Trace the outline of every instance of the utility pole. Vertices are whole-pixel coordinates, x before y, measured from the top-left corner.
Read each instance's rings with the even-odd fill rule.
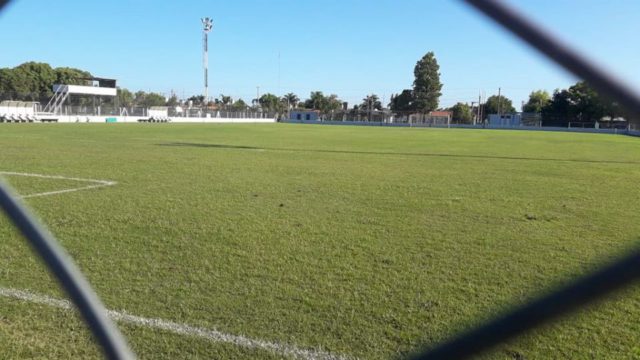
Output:
[[[475,101],[471,101],[470,111],[473,112],[473,108],[476,103]],[[473,125],[475,125],[476,121],[475,115],[474,117],[472,114],[473,121]],[[479,102],[478,105],[479,107]]]
[[[498,115],[501,119],[501,109],[502,111],[501,104],[501,89],[499,86],[498,97]]]
[[[478,105],[478,121],[483,122],[482,103],[482,98],[480,93],[479,92]]]
[[[372,100],[373,100],[372,96],[368,96],[368,101],[369,113],[369,117],[368,121],[371,122],[372,118]]]
[[[478,103],[477,114],[477,121],[483,122],[481,118],[482,113],[481,112],[481,106],[482,104],[481,99],[481,95],[479,91]]]
[[[204,79],[204,101],[206,106],[208,99],[208,34],[212,29],[213,25],[212,20],[208,17],[200,18],[203,25],[203,57]]]

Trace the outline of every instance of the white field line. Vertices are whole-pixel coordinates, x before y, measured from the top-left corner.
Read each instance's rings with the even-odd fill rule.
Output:
[[[15,176],[34,177],[39,178],[54,179],[84,182],[92,183],[92,185],[83,186],[74,188],[38,193],[20,196],[23,198],[31,198],[36,197],[53,195],[72,192],[97,188],[116,185],[118,183],[114,181],[104,180],[89,179],[51,175],[27,173],[0,171],[0,175]]]
[[[201,328],[160,319],[146,318],[112,310],[107,310],[108,316],[115,321],[167,331],[175,334],[198,337],[214,342],[227,343],[245,348],[265,350],[295,359],[306,360],[345,360],[354,358],[311,349],[301,349],[290,345],[250,338],[240,335],[227,334],[216,330]],[[66,300],[57,299],[44,295],[33,293],[29,291],[0,287],[0,296],[67,310],[75,309],[72,303]]]

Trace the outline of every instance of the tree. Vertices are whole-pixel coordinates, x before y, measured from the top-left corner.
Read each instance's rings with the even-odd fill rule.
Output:
[[[60,67],[53,69],[56,77],[55,84],[80,85],[90,85],[88,78],[92,77],[89,72],[74,68],[64,67]]]
[[[449,109],[452,113],[452,119],[458,123],[463,123],[467,124],[472,122],[473,116],[470,105],[459,102]]]
[[[512,113],[516,111],[512,104],[511,100],[502,95],[494,95],[489,97],[486,101],[484,105],[484,112],[485,116],[492,114],[496,114],[501,113],[499,114]]]
[[[304,107],[308,109],[310,109],[321,110],[324,106],[326,99],[322,92],[320,91],[314,91],[310,93],[310,98],[305,101],[304,103]]]
[[[166,102],[166,106],[173,107],[177,106],[179,105],[179,101],[177,96],[174,94],[172,94]]]
[[[133,104],[136,106],[143,106],[143,103],[146,97],[146,93],[144,91],[140,90],[141,91],[137,91],[134,95]]]
[[[392,95],[390,101],[389,106],[391,110],[397,113],[404,112],[408,112],[413,110],[413,103],[414,99],[412,90],[406,89],[397,95]]]
[[[118,88],[117,91],[118,104],[123,107],[129,107],[133,105],[134,103],[134,96],[129,90],[122,88]]]
[[[53,94],[52,87],[56,79],[56,74],[49,64],[34,62],[26,62],[12,69],[14,83],[12,84],[19,100],[40,101],[47,101]]]
[[[20,98],[19,93],[28,92],[24,86],[19,80],[16,73],[12,69],[8,68],[2,68],[0,71],[0,100],[19,100]]]
[[[204,104],[204,95],[195,95],[188,98],[187,101],[192,103],[195,106],[203,106]]]
[[[89,72],[78,69],[65,67],[61,67],[54,69],[48,64],[35,62],[27,62],[12,68],[8,68],[0,69],[0,99],[11,99],[15,100],[47,102],[53,94],[53,84],[87,85],[87,78],[92,76]]]
[[[227,96],[223,94],[220,94],[220,104],[221,104],[223,109],[227,109],[233,102],[233,100],[231,96]]]
[[[318,110],[322,114],[329,114],[343,107],[343,103],[336,94],[332,94],[328,96],[324,96],[324,94],[320,91],[314,91],[310,93],[310,98],[304,101],[302,105],[303,108],[308,109]]]
[[[151,92],[146,94],[144,91],[137,91],[133,101],[136,106],[144,107],[159,106],[165,106],[166,100],[164,96],[160,94]]]
[[[413,85],[413,109],[422,112],[428,112],[438,109],[438,102],[441,95],[442,84],[440,80],[439,66],[433,52],[429,52],[416,63],[414,70],[415,79]]]
[[[245,111],[248,107],[248,105],[241,99],[239,99],[233,103],[230,107],[232,111]]]
[[[577,120],[581,122],[594,122],[602,118],[605,114],[605,110],[609,102],[601,98],[594,89],[589,86],[586,82],[582,81],[570,87],[568,90],[572,104],[575,106],[575,111],[577,115]]]
[[[362,101],[360,108],[362,109],[366,109],[368,111],[376,110],[381,111],[382,109],[382,104],[377,95],[373,94],[369,95],[367,95]]]
[[[332,94],[327,97],[325,97],[325,100],[321,109],[321,112],[327,114],[334,111],[338,110],[342,108],[342,102],[338,97],[336,94]]]
[[[275,95],[270,93],[266,93],[261,96],[258,101],[263,110],[269,112],[278,112],[280,109],[280,99]]]
[[[300,100],[297,95],[296,95],[293,93],[288,93],[283,96],[283,102],[286,102],[288,107],[288,109],[296,108],[297,105]]]
[[[153,93],[148,93],[146,98],[144,104],[146,107],[157,106],[165,106],[167,100],[163,95],[156,93],[151,92]]]
[[[541,113],[543,108],[552,100],[548,92],[544,90],[538,90],[530,93],[528,102],[523,106],[522,111],[525,112]]]
[[[553,97],[542,110],[542,119],[544,125],[562,126],[567,126],[569,122],[595,123],[605,116],[613,118],[624,114],[618,104],[602,97],[585,82],[581,81],[566,89],[554,91]]]

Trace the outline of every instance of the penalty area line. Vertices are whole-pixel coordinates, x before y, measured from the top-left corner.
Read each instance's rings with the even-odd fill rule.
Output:
[[[49,175],[30,173],[13,172],[5,171],[0,171],[0,175],[11,176],[16,176],[31,177],[49,179],[54,179],[72,181],[93,183],[93,185],[82,186],[74,188],[65,189],[31,194],[21,195],[22,199],[60,194],[66,193],[111,186],[116,185],[118,182],[107,180],[88,179],[82,178],[70,177],[55,175]]]
[[[302,349],[291,345],[250,338],[240,335],[227,334],[213,329],[207,329],[156,318],[147,318],[107,309],[107,315],[115,321],[169,332],[180,335],[198,337],[213,342],[232,344],[244,348],[265,350],[294,359],[307,360],[347,360],[355,358],[313,349]],[[70,311],[76,308],[68,300],[58,299],[24,290],[0,287],[0,296],[8,298]]]

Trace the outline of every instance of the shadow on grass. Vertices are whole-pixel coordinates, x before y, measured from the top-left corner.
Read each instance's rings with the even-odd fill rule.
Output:
[[[263,150],[262,148],[247,146],[234,145],[214,144],[190,143],[173,142],[175,143],[166,143],[158,144],[156,145],[163,146],[188,147],[210,148],[233,149],[242,149],[259,150]]]
[[[318,149],[275,148],[246,146],[240,145],[214,144],[194,143],[173,142],[167,143],[155,144],[159,146],[176,147],[212,148],[223,149],[258,150],[274,151],[293,152],[325,153],[346,154],[369,155],[413,156],[424,157],[440,157],[461,158],[522,161],[541,161],[564,162],[587,163],[612,164],[627,164],[640,165],[640,161],[602,160],[576,159],[545,158],[527,157],[503,156],[484,155],[460,154],[416,153],[394,152],[366,151],[342,150]]]

